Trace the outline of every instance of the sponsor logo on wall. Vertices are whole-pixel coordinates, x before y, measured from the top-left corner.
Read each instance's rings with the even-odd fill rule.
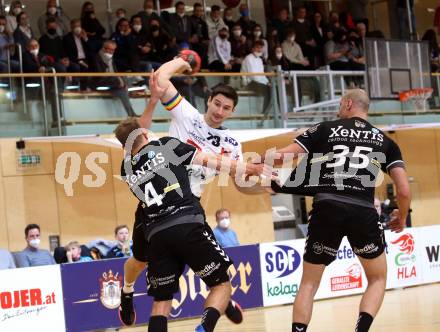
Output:
[[[402,280],[409,279],[417,277],[417,271],[415,263],[417,259],[414,251],[415,247],[415,243],[413,235],[408,233],[402,235],[395,240],[390,243],[398,247],[399,252],[395,255],[394,259],[394,263],[397,268],[397,279]]]
[[[332,292],[347,290],[351,289],[362,288],[362,269],[359,263],[354,263],[345,270],[346,274],[341,276],[338,276],[330,278],[331,290]]]
[[[429,267],[432,269],[439,269],[440,267],[440,245],[431,245],[425,247],[426,254],[429,261]]]
[[[121,289],[123,285],[122,280],[122,276],[119,275],[119,272],[113,273],[111,269],[107,272],[104,272],[99,280],[100,288],[100,300],[103,306],[109,309],[115,309],[119,307],[120,303],[120,295]]]

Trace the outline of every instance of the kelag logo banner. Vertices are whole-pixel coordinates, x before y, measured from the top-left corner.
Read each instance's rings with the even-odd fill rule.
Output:
[[[68,331],[79,331],[117,327],[121,325],[118,318],[119,296],[123,281],[123,269],[124,259],[100,260],[92,263],[83,263],[67,264],[62,266],[63,285],[66,313],[66,326]],[[243,308],[251,308],[263,306],[262,295],[258,244],[226,249],[226,251],[235,264],[229,270],[233,288],[233,299],[240,303]],[[192,270],[186,269],[179,281],[181,291],[175,295],[173,302],[173,309],[171,313],[171,318],[181,318],[201,315],[204,302],[209,292],[208,288]],[[147,294],[145,278],[145,273],[142,273],[135,285],[135,304],[137,311],[137,324],[148,322],[152,304],[152,300]]]
[[[55,265],[47,266],[4,270],[0,271],[0,331],[26,331],[31,329],[35,331],[64,331],[65,327],[64,321],[63,298],[61,280],[60,266]]]
[[[263,298],[264,306],[292,303],[298,291],[302,272],[302,257],[304,250],[304,246],[305,240],[293,240],[289,241],[283,241],[271,243],[266,243],[260,244],[260,257],[262,284]]]

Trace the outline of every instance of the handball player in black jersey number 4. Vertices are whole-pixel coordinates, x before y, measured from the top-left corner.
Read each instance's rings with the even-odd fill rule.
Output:
[[[275,159],[280,163],[289,155],[307,154],[300,162],[305,162],[303,185],[290,185],[297,174],[293,172],[288,183],[273,182],[272,189],[276,192],[303,194],[314,196],[313,207],[310,217],[303,261],[303,273],[298,294],[293,305],[293,315],[292,332],[306,332],[312,314],[313,300],[320,283],[325,267],[335,260],[341,240],[345,235],[364,268],[368,281],[368,285],[360,303],[358,320],[355,328],[355,332],[364,332],[368,331],[382,303],[385,291],[387,269],[384,245],[383,229],[374,206],[375,181],[380,172],[388,173],[396,186],[398,210],[393,211],[393,217],[389,225],[391,231],[400,232],[404,228],[410,205],[410,196],[409,185],[400,150],[396,143],[367,121],[367,117],[370,101],[365,91],[358,89],[348,91],[341,99],[338,120],[319,123],[295,139],[294,143],[276,152]]]
[[[150,128],[153,110],[160,99],[169,111],[172,116],[170,135],[178,138],[186,142],[194,143],[189,136],[190,131],[206,135],[216,136],[221,138],[220,142],[206,140],[211,146],[198,146],[198,150],[211,152],[219,154],[225,151],[230,152],[231,157],[235,159],[241,159],[241,147],[240,143],[231,138],[228,130],[222,127],[223,121],[231,115],[237,102],[236,92],[228,86],[223,85],[213,89],[213,93],[208,103],[208,114],[202,115],[189,103],[178,95],[176,90],[169,80],[174,73],[187,72],[191,70],[186,62],[181,59],[175,59],[161,66],[158,72],[151,76],[149,85],[151,92],[150,100],[144,112],[139,121],[143,128]],[[133,235],[133,256],[126,261],[124,268],[124,286],[121,295],[120,317],[123,325],[134,325],[136,316],[133,303],[133,286],[136,279],[145,267],[147,260],[148,244],[145,240],[143,222],[144,218],[143,209],[138,207]],[[228,305],[225,314],[232,322],[239,324],[243,319],[241,308],[237,303],[231,300]],[[254,188],[237,188],[243,192],[249,194],[257,193],[262,191],[255,186]],[[196,197],[201,195],[203,184],[191,186]],[[197,174],[193,172],[191,176],[197,180]],[[207,231],[212,232],[206,223]],[[158,86],[159,79],[163,87]]]

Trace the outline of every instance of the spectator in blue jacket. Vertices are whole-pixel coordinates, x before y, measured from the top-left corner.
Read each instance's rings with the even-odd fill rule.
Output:
[[[110,258],[127,257],[132,256],[131,244],[129,238],[129,229],[127,225],[120,225],[115,228],[114,234],[115,232],[116,245],[110,249],[106,257],[106,258]]]
[[[238,246],[240,245],[236,234],[230,227],[230,211],[223,208],[216,211],[216,218],[217,226],[212,230],[215,236],[217,241],[221,246],[225,248],[229,247]]]

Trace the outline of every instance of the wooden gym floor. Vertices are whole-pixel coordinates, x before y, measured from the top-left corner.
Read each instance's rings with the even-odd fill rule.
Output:
[[[370,331],[375,332],[440,332],[440,283],[428,285],[387,291],[381,310],[375,320]],[[342,298],[323,300],[315,302],[313,318],[307,331],[314,332],[352,332],[357,318],[358,305],[360,300],[360,296],[351,296]],[[215,331],[220,332],[291,332],[291,305],[273,307],[248,310],[245,313],[245,321],[239,325],[233,325],[225,317],[221,318]],[[192,319],[170,323],[168,332],[193,332],[200,319]],[[146,326],[120,330],[126,332],[143,332],[147,330]]]

